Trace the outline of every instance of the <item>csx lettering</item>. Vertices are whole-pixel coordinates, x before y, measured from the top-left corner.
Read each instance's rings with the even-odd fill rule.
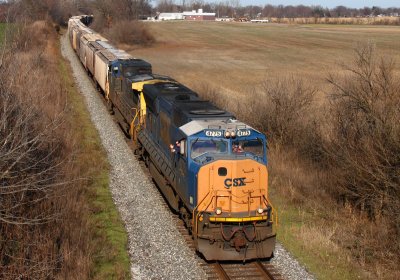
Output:
[[[246,185],[245,180],[246,178],[244,177],[242,178],[234,178],[232,179],[228,178],[224,180],[225,187],[230,188],[232,186],[237,187],[241,186],[245,186]]]

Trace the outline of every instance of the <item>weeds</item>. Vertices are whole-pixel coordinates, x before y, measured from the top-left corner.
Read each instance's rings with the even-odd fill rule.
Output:
[[[69,204],[72,210],[76,205],[74,201],[66,200],[65,196],[74,194],[76,190],[73,177],[68,175],[73,168],[69,154],[73,147],[67,141],[69,137],[63,118],[65,113],[65,92],[58,80],[57,72],[50,70],[55,67],[43,55],[43,49],[47,48],[47,36],[51,33],[45,24],[40,26],[37,36],[38,44],[27,49],[28,42],[22,37],[26,29],[22,25],[12,47],[8,49],[3,57],[3,65],[0,70],[0,198],[0,231],[3,238],[0,242],[1,252],[0,260],[1,268],[0,277],[14,280],[17,276],[37,278],[54,277],[61,268],[63,260],[70,251],[65,252],[65,229],[70,225],[68,221],[62,222],[66,217],[65,208]],[[75,260],[79,261],[78,253]]]
[[[0,234],[0,279],[30,278],[34,279],[71,279],[104,278],[123,279],[129,276],[129,260],[126,250],[126,235],[108,190],[108,166],[98,138],[88,119],[81,100],[77,100],[72,79],[68,80],[68,73],[60,56],[57,41],[57,35],[50,24],[44,21],[26,22],[30,24],[19,23],[6,37],[8,49],[4,49],[0,71]],[[98,198],[106,202],[96,204],[96,209],[108,217],[103,218],[93,213],[94,203]],[[118,232],[118,240],[113,236],[109,236],[112,231]]]
[[[351,259],[361,267],[379,277],[390,275],[395,278],[400,260],[396,254],[400,249],[399,221],[400,213],[400,124],[400,80],[393,61],[378,56],[372,43],[364,43],[355,48],[354,62],[342,64],[344,75],[330,75],[326,81],[331,85],[328,104],[315,104],[314,97],[317,91],[307,83],[292,77],[273,81],[265,81],[260,90],[255,89],[243,99],[227,99],[227,95],[218,89],[205,86],[197,87],[202,96],[212,100],[220,106],[235,113],[237,117],[266,133],[269,139],[269,167],[272,189],[287,201],[314,214],[300,226],[300,231],[291,231],[303,241],[310,253],[318,255],[316,248],[322,248],[328,252],[330,247],[334,255]],[[320,231],[319,237],[313,237],[311,243],[307,241],[315,227],[313,220],[320,224],[325,222],[326,228]],[[291,238],[286,238],[296,252],[302,254]],[[329,211],[323,205],[332,205]]]

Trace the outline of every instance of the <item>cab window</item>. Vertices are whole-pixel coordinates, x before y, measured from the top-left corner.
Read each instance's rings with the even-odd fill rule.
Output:
[[[208,153],[217,154],[222,153],[226,153],[227,151],[227,142],[222,140],[218,141],[210,140],[195,140],[191,142],[191,158],[195,158],[204,154]]]
[[[136,74],[137,70],[136,71],[135,67],[124,67],[123,70],[123,76],[128,78],[132,77]]]
[[[257,138],[257,139],[246,140],[236,141],[232,142],[232,153],[234,154],[247,153],[251,153],[259,157],[263,157],[264,153],[264,145],[262,140]]]

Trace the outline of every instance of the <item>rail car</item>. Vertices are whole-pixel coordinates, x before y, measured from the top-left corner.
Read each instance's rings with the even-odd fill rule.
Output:
[[[84,23],[90,21],[86,15],[70,18],[68,29],[71,45],[89,74],[105,97],[110,110],[115,114],[121,126],[134,142],[136,154],[140,155],[146,163],[154,180],[171,208],[179,214],[192,234],[196,248],[207,260],[246,260],[272,257],[276,240],[275,226],[277,217],[271,203],[268,198],[267,142],[265,135],[248,125],[236,119],[234,115],[200,98],[197,93],[172,78],[152,73],[151,64],[143,60],[134,58],[125,52],[115,48],[99,35],[88,28]]]

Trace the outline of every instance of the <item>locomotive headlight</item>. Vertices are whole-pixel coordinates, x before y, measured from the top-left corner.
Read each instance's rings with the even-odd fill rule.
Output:
[[[262,207],[259,207],[257,210],[258,213],[261,214],[265,211],[264,210]]]
[[[228,138],[231,136],[231,133],[228,131],[225,132],[225,137]]]
[[[235,138],[236,136],[236,134],[233,130],[231,133],[231,138]]]
[[[218,216],[219,215],[222,213],[222,208],[221,207],[217,207],[215,210],[215,212]]]

